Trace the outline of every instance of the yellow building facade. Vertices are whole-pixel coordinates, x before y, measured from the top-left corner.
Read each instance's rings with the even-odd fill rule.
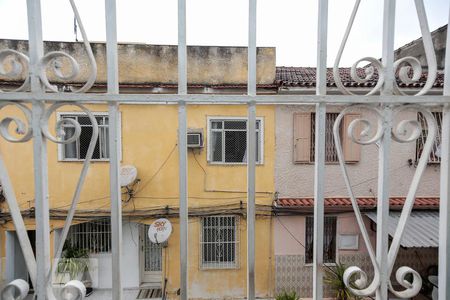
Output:
[[[189,242],[188,270],[189,278],[189,297],[193,299],[242,298],[246,297],[246,190],[247,172],[243,149],[247,111],[247,107],[239,105],[188,105],[187,109],[189,130],[202,133],[203,147],[190,148],[188,152]],[[143,288],[161,287],[165,289],[168,298],[173,299],[177,297],[180,270],[178,212],[178,118],[176,105],[121,104],[120,108],[121,118],[121,165],[134,165],[138,171],[137,180],[127,188],[122,188],[123,232],[123,268],[124,288],[132,293],[142,292]],[[111,287],[111,280],[108,221],[110,214],[109,183],[109,164],[107,156],[107,105],[86,105],[96,116],[101,128],[98,145],[83,188],[74,223],[69,239],[77,239],[77,246],[92,250],[91,258],[96,259],[96,274],[90,281],[94,289],[107,290]],[[257,106],[258,154],[259,160],[256,170],[256,292],[258,297],[268,298],[273,296],[274,286],[273,229],[270,208],[274,198],[275,106]],[[71,147],[48,142],[48,163],[51,240],[52,255],[79,177],[88,143],[83,134]],[[1,139],[0,150],[6,163],[27,228],[32,235],[34,228],[34,190],[32,142],[13,144]],[[0,206],[3,217],[0,232],[1,273],[4,281],[25,274],[11,220],[8,216],[8,205],[3,201]],[[145,226],[162,217],[169,219],[174,229],[167,243],[157,247],[149,245]],[[49,129],[53,131],[58,118],[76,118],[83,125],[85,116],[76,106],[64,106],[49,119]],[[20,116],[20,111],[7,107],[0,112],[2,116]]]

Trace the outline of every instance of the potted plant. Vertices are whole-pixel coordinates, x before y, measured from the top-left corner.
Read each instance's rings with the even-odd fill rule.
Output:
[[[284,291],[276,296],[276,300],[299,300],[299,297],[295,291],[289,292]]]
[[[66,283],[71,280],[81,280],[84,273],[88,271],[89,267],[89,257],[87,249],[83,249],[72,245],[68,240],[64,246],[64,248],[61,259],[59,261],[57,267],[57,273],[59,277],[59,283]]]
[[[339,300],[360,299],[362,298],[354,295],[353,295],[346,285],[345,285],[343,277],[344,273],[347,268],[347,266],[338,262],[337,262],[335,266],[329,267],[325,270],[325,274],[324,283],[328,284],[335,293],[335,298]]]

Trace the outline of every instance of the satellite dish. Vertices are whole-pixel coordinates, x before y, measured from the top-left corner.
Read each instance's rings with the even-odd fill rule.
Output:
[[[162,219],[158,219],[151,224],[148,231],[148,235],[151,242],[157,244],[163,243],[168,240],[170,236],[172,231],[172,227],[171,223],[168,219],[164,218],[160,218]]]
[[[137,170],[135,166],[131,165],[125,165],[120,167],[120,183],[121,187],[123,187],[127,186],[132,183],[133,183],[137,176]]]

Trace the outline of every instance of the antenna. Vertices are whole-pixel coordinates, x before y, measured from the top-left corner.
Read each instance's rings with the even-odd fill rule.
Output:
[[[74,27],[75,41],[78,42],[77,31],[77,21],[75,15],[74,18]]]

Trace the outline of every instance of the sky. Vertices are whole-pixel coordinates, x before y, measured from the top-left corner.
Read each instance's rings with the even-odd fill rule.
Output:
[[[276,66],[316,66],[317,22],[318,0],[258,0],[257,9],[257,45],[276,47]],[[248,42],[248,0],[187,0],[187,44],[193,45],[246,46]],[[177,44],[177,0],[117,0],[118,17],[118,41],[123,42],[158,44]],[[341,66],[349,66],[362,57],[371,56],[377,58],[381,57],[383,0],[362,0],[358,12],[354,25],[341,61]],[[43,21],[43,40],[64,41],[74,41],[73,14],[69,1],[57,0],[41,0]],[[26,0],[0,0],[0,39],[28,39],[26,4]],[[333,66],[336,55],[344,34],[355,0],[329,0],[328,56],[327,65]],[[415,39],[419,38],[421,34],[414,0],[397,0],[396,11],[395,48],[399,47]],[[90,41],[105,41],[105,31],[104,0],[75,0]],[[424,0],[430,30],[434,30],[448,23],[450,0]]]

